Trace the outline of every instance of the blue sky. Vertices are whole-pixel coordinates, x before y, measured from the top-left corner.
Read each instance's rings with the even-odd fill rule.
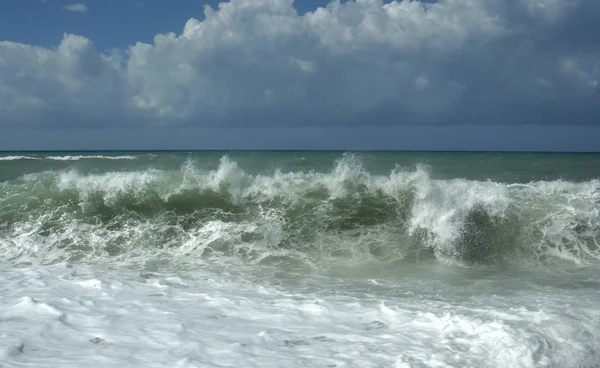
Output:
[[[89,0],[84,2],[56,0],[4,0],[0,4],[0,149],[238,149],[338,149],[581,150],[600,151],[600,93],[600,3],[589,0],[521,0],[509,1],[459,0],[384,2],[380,0],[344,1],[338,4],[313,0],[237,0],[229,2],[190,0]],[[212,7],[205,19],[205,4]]]
[[[57,0],[3,0],[0,6],[0,36],[4,40],[49,47],[54,46],[59,42],[65,32],[77,34],[91,39],[100,51],[113,48],[124,48],[139,41],[150,42],[157,33],[180,32],[186,21],[192,17],[203,19],[204,6],[209,5],[214,8],[218,7],[219,1],[213,0],[89,0],[85,2]],[[294,6],[301,14],[329,4],[328,0],[303,0],[294,2]],[[87,13],[66,10],[66,7],[74,4],[85,4],[88,9]]]

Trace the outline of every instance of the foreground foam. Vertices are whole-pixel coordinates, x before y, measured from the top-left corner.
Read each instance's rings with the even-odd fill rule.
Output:
[[[369,293],[352,293],[348,286],[332,284],[323,278],[319,292],[221,277],[196,271],[181,276],[150,274],[140,276],[129,272],[56,265],[49,268],[21,272],[5,270],[0,274],[0,317],[4,322],[3,338],[0,342],[0,359],[7,365],[47,366],[49,359],[64,366],[77,366],[83,363],[97,367],[132,366],[167,367],[243,366],[252,367],[288,366],[371,367],[542,367],[577,366],[597,358],[599,327],[592,322],[600,317],[595,307],[599,301],[597,293],[579,299],[579,290],[572,288],[560,294],[529,288],[515,292],[502,292],[495,288],[479,289],[476,297],[461,299],[454,288],[438,280],[420,284],[421,295],[411,294],[412,287],[399,293],[393,289],[380,286]],[[567,310],[563,306],[564,297],[574,301]],[[430,298],[441,291],[445,300]],[[31,280],[46,280],[43,287]]]

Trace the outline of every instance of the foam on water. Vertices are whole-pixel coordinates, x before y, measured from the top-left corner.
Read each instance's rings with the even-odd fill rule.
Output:
[[[528,261],[534,264],[562,260],[583,264],[600,260],[600,182],[593,180],[579,183],[559,181],[514,184],[458,179],[433,179],[424,167],[409,172],[398,167],[387,176],[369,174],[353,156],[346,156],[329,172],[276,171],[272,174],[248,174],[225,156],[216,170],[201,169],[188,160],[180,170],[169,171],[154,169],[83,174],[74,169],[28,174],[16,180],[0,183],[3,192],[0,203],[4,213],[0,217],[8,226],[0,232],[0,252],[12,259],[26,256],[45,263],[74,258],[110,262],[129,260],[138,263],[159,257],[190,255],[189,249],[196,249],[194,257],[189,257],[188,262],[232,260],[254,263],[274,254],[301,258],[305,261],[354,262],[401,259],[411,255],[430,253],[441,261],[466,265]]]
[[[25,160],[37,160],[42,159],[38,157],[24,156],[0,156],[0,161],[6,161]]]
[[[115,156],[93,155],[77,155],[75,156],[70,155],[66,156],[49,156],[44,158],[51,160],[64,161],[76,161],[84,159],[93,159],[114,160],[133,160],[138,159],[134,156]]]
[[[600,181],[538,181],[517,184],[461,179],[438,179],[428,167],[396,168],[386,174],[370,174],[355,156],[346,155],[328,170],[246,171],[235,161],[223,156],[218,166],[207,168],[190,159],[177,169],[116,167],[84,171],[75,162],[64,168],[24,174],[0,183],[0,366],[124,367],[303,367],[593,367],[600,359],[600,283],[597,278],[600,258]]]
[[[66,161],[70,161],[89,160],[93,159],[100,160],[134,160],[138,158],[136,156],[128,155],[115,156],[97,155],[77,155],[55,156],[36,156],[14,155],[10,155],[8,156],[0,156],[0,161],[6,161],[29,160],[40,160],[47,159],[45,160]]]
[[[438,280],[425,286],[424,295],[415,295],[411,290],[364,294],[343,293],[344,287],[324,284],[318,291],[280,287],[218,277],[200,272],[183,276],[153,274],[139,275],[124,271],[116,273],[104,270],[56,265],[49,268],[16,272],[2,271],[0,314],[4,326],[0,343],[0,361],[8,366],[46,366],[50,363],[64,367],[87,365],[97,367],[131,366],[162,367],[209,367],[232,366],[261,367],[383,367],[591,367],[599,347],[600,330],[597,292],[566,309],[562,305],[563,298],[577,296],[577,290],[564,290],[563,295],[550,295],[543,289],[492,295],[483,293],[468,299],[455,298],[451,301],[430,298],[425,289],[440,287]]]

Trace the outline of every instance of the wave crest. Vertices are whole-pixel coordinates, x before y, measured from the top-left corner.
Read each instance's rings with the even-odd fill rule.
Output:
[[[461,264],[561,260],[584,263],[600,261],[600,183],[596,180],[579,183],[552,181],[512,184],[460,179],[444,180],[433,179],[425,166],[409,171],[398,167],[387,175],[371,175],[354,156],[346,155],[328,172],[276,172],[271,175],[249,174],[225,156],[216,170],[205,170],[188,161],[178,170],[148,170],[82,174],[77,171],[52,171],[26,175],[16,180],[1,183],[0,222],[9,225],[0,230],[0,254],[3,258],[49,262],[67,259],[119,260],[140,262],[158,258],[212,261],[272,262],[283,258],[311,262],[392,260],[430,258]]]

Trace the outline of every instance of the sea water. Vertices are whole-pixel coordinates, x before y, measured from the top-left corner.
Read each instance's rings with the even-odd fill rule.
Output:
[[[597,367],[600,363],[600,154],[330,152],[13,152],[0,154],[0,367],[531,367]]]

